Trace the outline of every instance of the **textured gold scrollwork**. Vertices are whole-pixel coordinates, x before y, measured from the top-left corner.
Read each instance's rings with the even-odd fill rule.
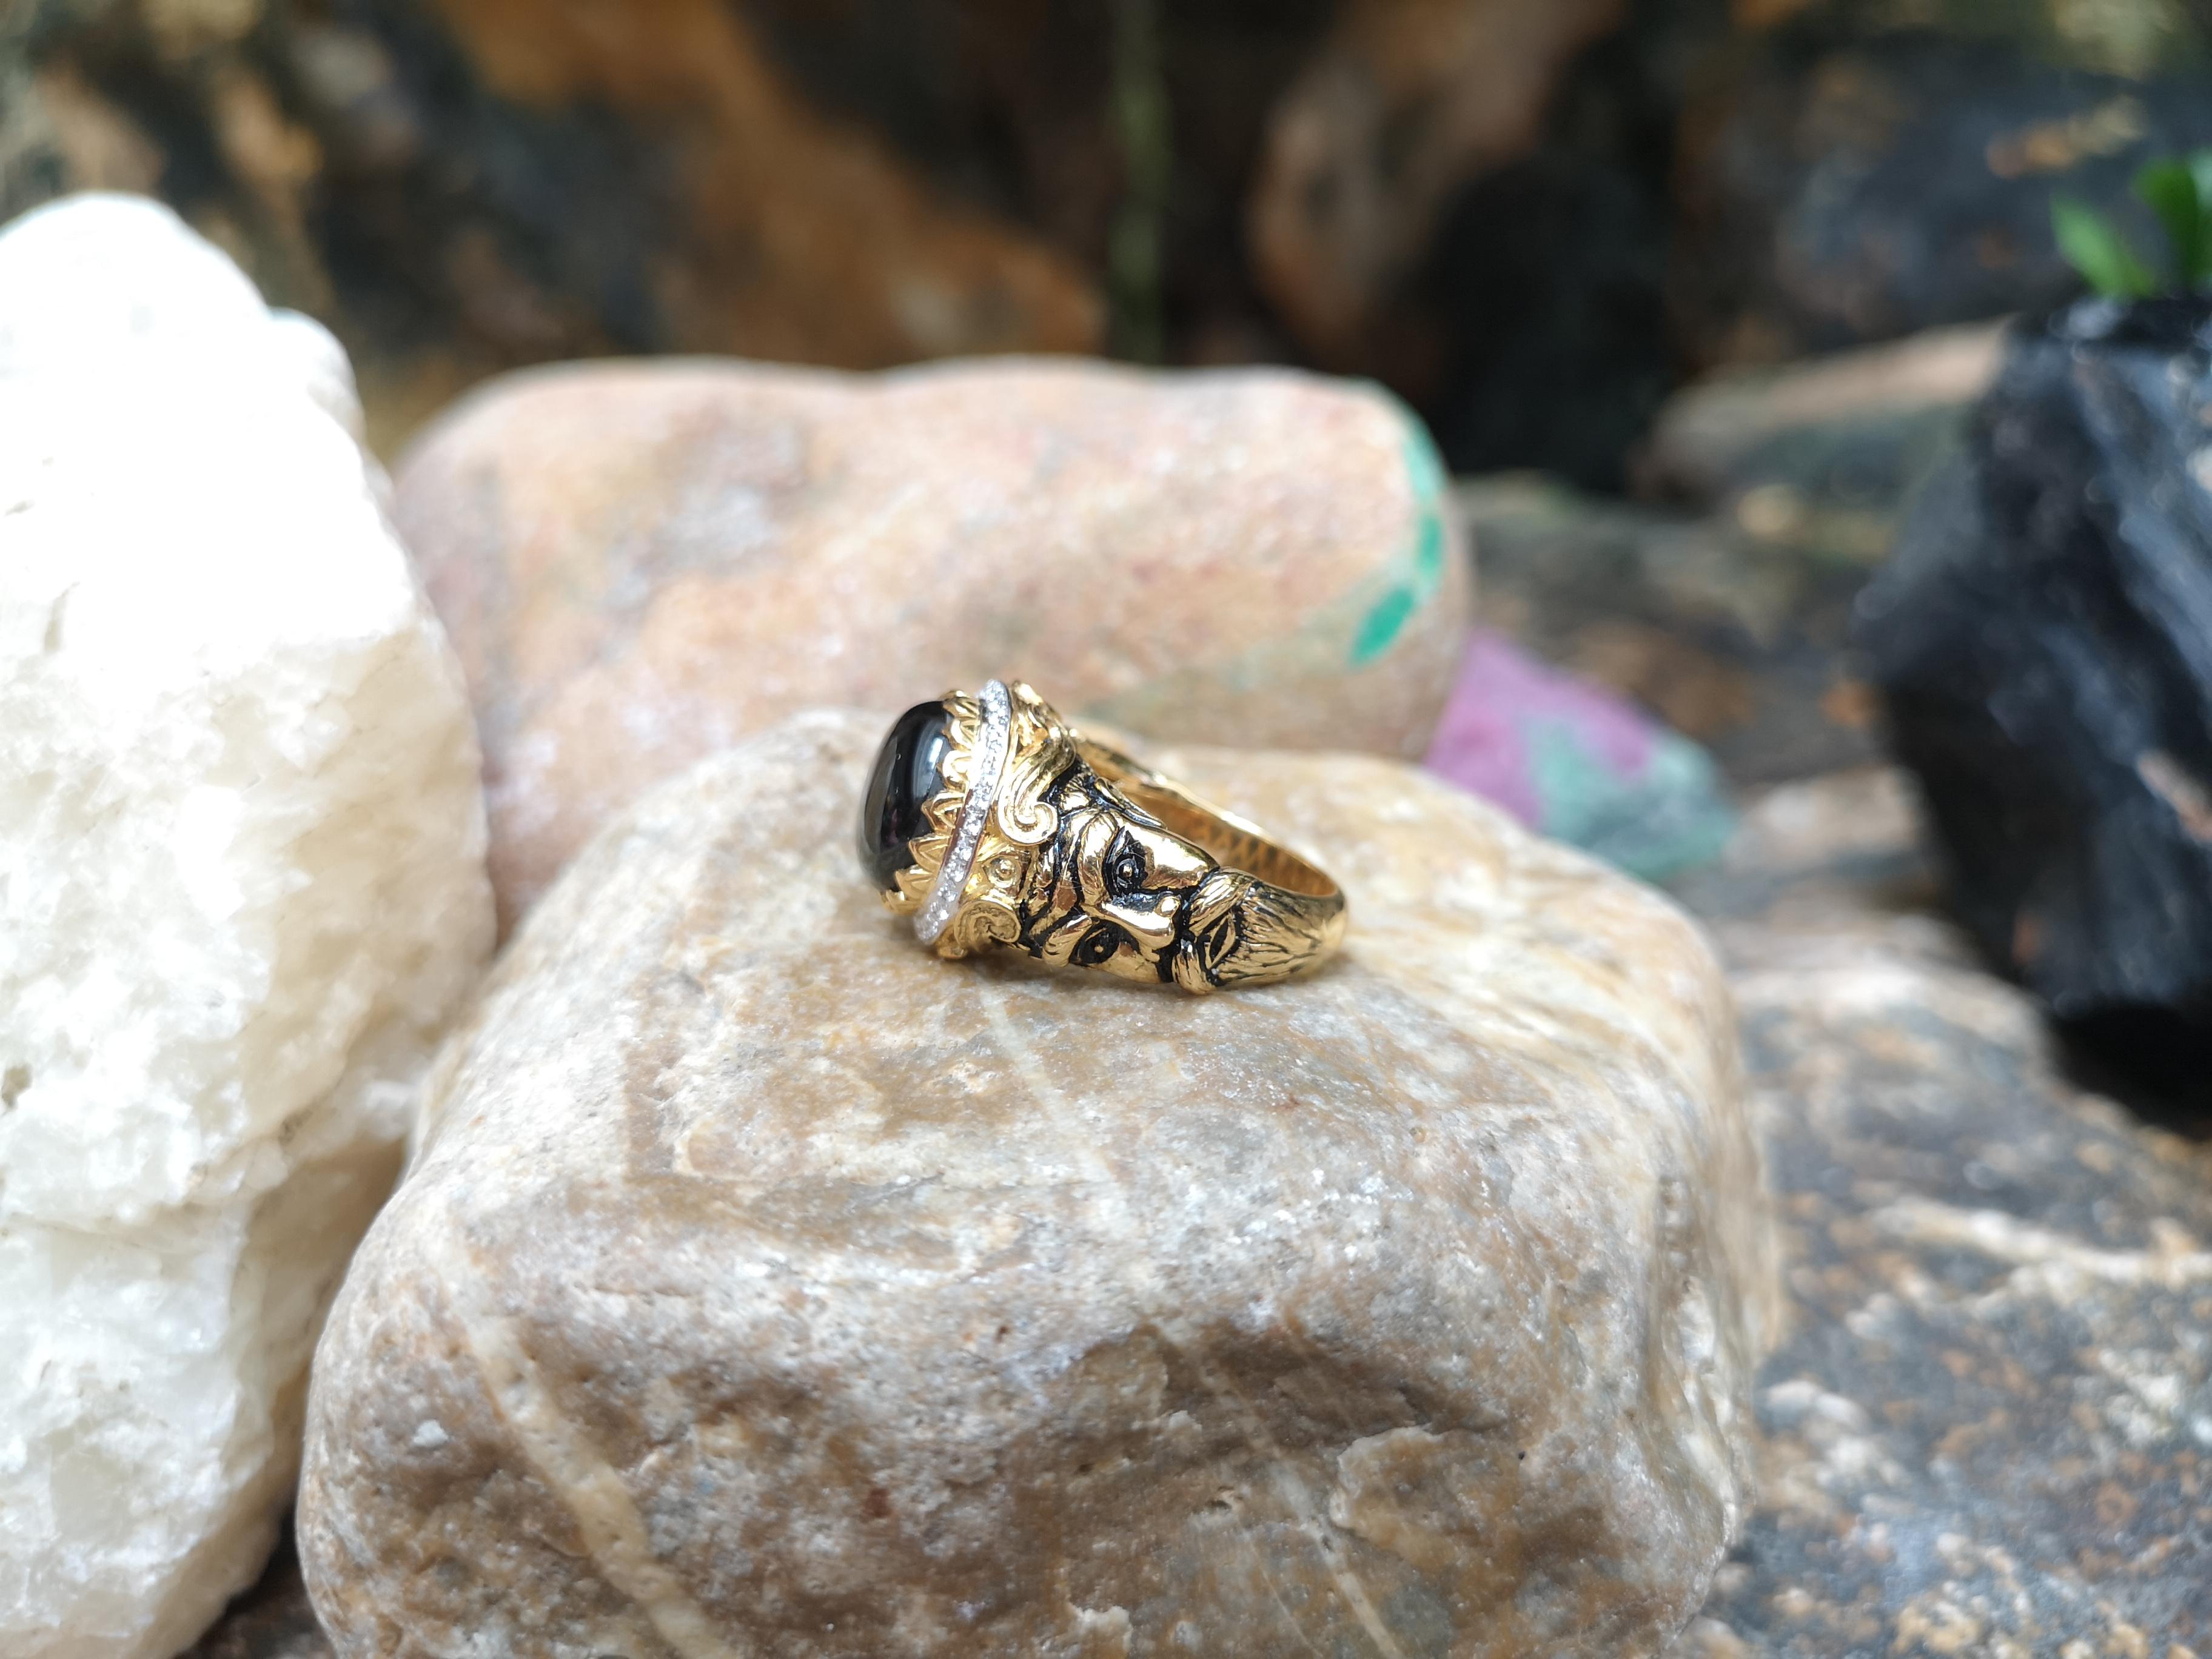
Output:
[[[951,957],[1009,945],[1051,965],[1087,968],[1196,993],[1285,978],[1315,966],[1337,945],[1346,928],[1346,902],[1334,881],[1242,822],[1209,808],[1117,751],[1083,738],[1025,684],[1012,686],[1013,718],[1007,764],[957,909],[935,948]],[[926,806],[932,832],[909,844],[915,861],[887,901],[908,915],[925,899],[957,825],[974,766],[981,716],[975,699],[957,693],[946,698],[953,743],[942,792]]]
[[[1072,735],[1043,702],[1024,683],[1011,687],[1013,717],[1008,764],[1001,781],[994,813],[1000,830],[1010,842],[1025,847],[1039,847],[1051,841],[1060,829],[1060,813],[1048,796],[1057,781],[1078,759]]]

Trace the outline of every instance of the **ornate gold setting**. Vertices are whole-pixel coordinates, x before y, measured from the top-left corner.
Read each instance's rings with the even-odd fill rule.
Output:
[[[1282,980],[1315,967],[1340,942],[1347,922],[1346,898],[1333,879],[1246,822],[1206,805],[1161,775],[1068,726],[1030,686],[1017,683],[1006,689],[1011,707],[1003,764],[985,757],[991,730],[984,697],[955,691],[944,697],[949,742],[939,789],[922,808],[929,829],[907,843],[912,860],[883,897],[893,912],[913,918],[922,912],[950,855],[976,777],[996,773],[996,788],[955,908],[933,948],[949,959],[1010,945],[1052,965],[1097,969],[1133,981],[1173,983],[1191,993]]]

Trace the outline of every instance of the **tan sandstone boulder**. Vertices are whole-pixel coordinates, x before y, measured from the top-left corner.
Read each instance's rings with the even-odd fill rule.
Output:
[[[1354,921],[1340,960],[1303,982],[1200,999],[993,959],[948,964],[920,950],[853,865],[846,834],[881,721],[805,714],[658,789],[593,842],[527,923],[438,1069],[417,1164],[357,1258],[318,1357],[299,1533],[311,1589],[339,1655],[683,1656],[1504,1655],[1650,1653],[1694,1612],[1745,1509],[1748,1389],[1775,1291],[1762,1176],[1745,1119],[1729,1000],[1699,933],[1662,899],[1406,766],[1374,759],[1193,751],[1168,763],[1231,807],[1281,826],[1346,881]]]
[[[408,456],[398,472],[398,519],[465,665],[485,745],[495,880],[508,927],[602,822],[652,783],[803,707],[834,703],[894,707],[994,676],[1031,676],[1066,707],[1157,737],[1421,755],[1449,691],[1468,617],[1468,570],[1435,453],[1417,420],[1375,389],[1279,371],[1160,375],[1078,362],[994,362],[867,377],[704,361],[567,367],[510,379],[462,404]]]

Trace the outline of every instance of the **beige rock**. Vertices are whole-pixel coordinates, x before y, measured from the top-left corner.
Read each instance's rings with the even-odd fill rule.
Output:
[[[864,378],[724,362],[574,367],[517,378],[463,405],[410,455],[398,476],[398,516],[468,672],[486,748],[495,884],[508,926],[606,817],[653,782],[802,707],[841,702],[893,707],[997,675],[1029,675],[1064,708],[1182,740],[1421,753],[1450,685],[1466,623],[1468,574],[1434,453],[1417,422],[1382,393],[1279,371],[1158,376],[1092,364],[1008,362]]]
[[[1763,452],[1792,441],[1802,447],[1826,428],[1864,432],[1936,410],[1965,410],[1986,392],[2000,366],[2008,322],[1997,321],[1935,328],[1900,341],[1855,348],[1778,367],[1735,366],[1720,370],[1674,395],[1663,407],[1638,464],[1639,481],[1649,493],[1711,501],[1736,495]]]
[[[1650,1653],[1693,1613],[1744,1508],[1746,1395],[1775,1292],[1761,1175],[1742,1110],[1730,1003],[1700,935],[1663,900],[1410,769],[1374,759],[1194,752],[1166,763],[1229,806],[1283,826],[1346,880],[1354,927],[1339,964],[1303,982],[1203,999],[922,952],[851,866],[845,832],[881,720],[811,714],[697,768],[643,800],[583,854],[512,945],[475,1019],[441,1060],[418,1163],[357,1258],[318,1357],[299,1530],[309,1588],[341,1656],[585,1656],[1502,1655]]]

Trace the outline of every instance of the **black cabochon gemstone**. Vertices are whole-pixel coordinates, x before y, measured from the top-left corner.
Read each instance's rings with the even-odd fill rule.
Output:
[[[929,702],[910,708],[894,723],[877,756],[866,792],[858,830],[858,850],[862,864],[880,890],[896,891],[896,874],[913,862],[908,843],[931,830],[924,809],[942,786],[941,766],[950,744],[949,715],[942,702]]]

